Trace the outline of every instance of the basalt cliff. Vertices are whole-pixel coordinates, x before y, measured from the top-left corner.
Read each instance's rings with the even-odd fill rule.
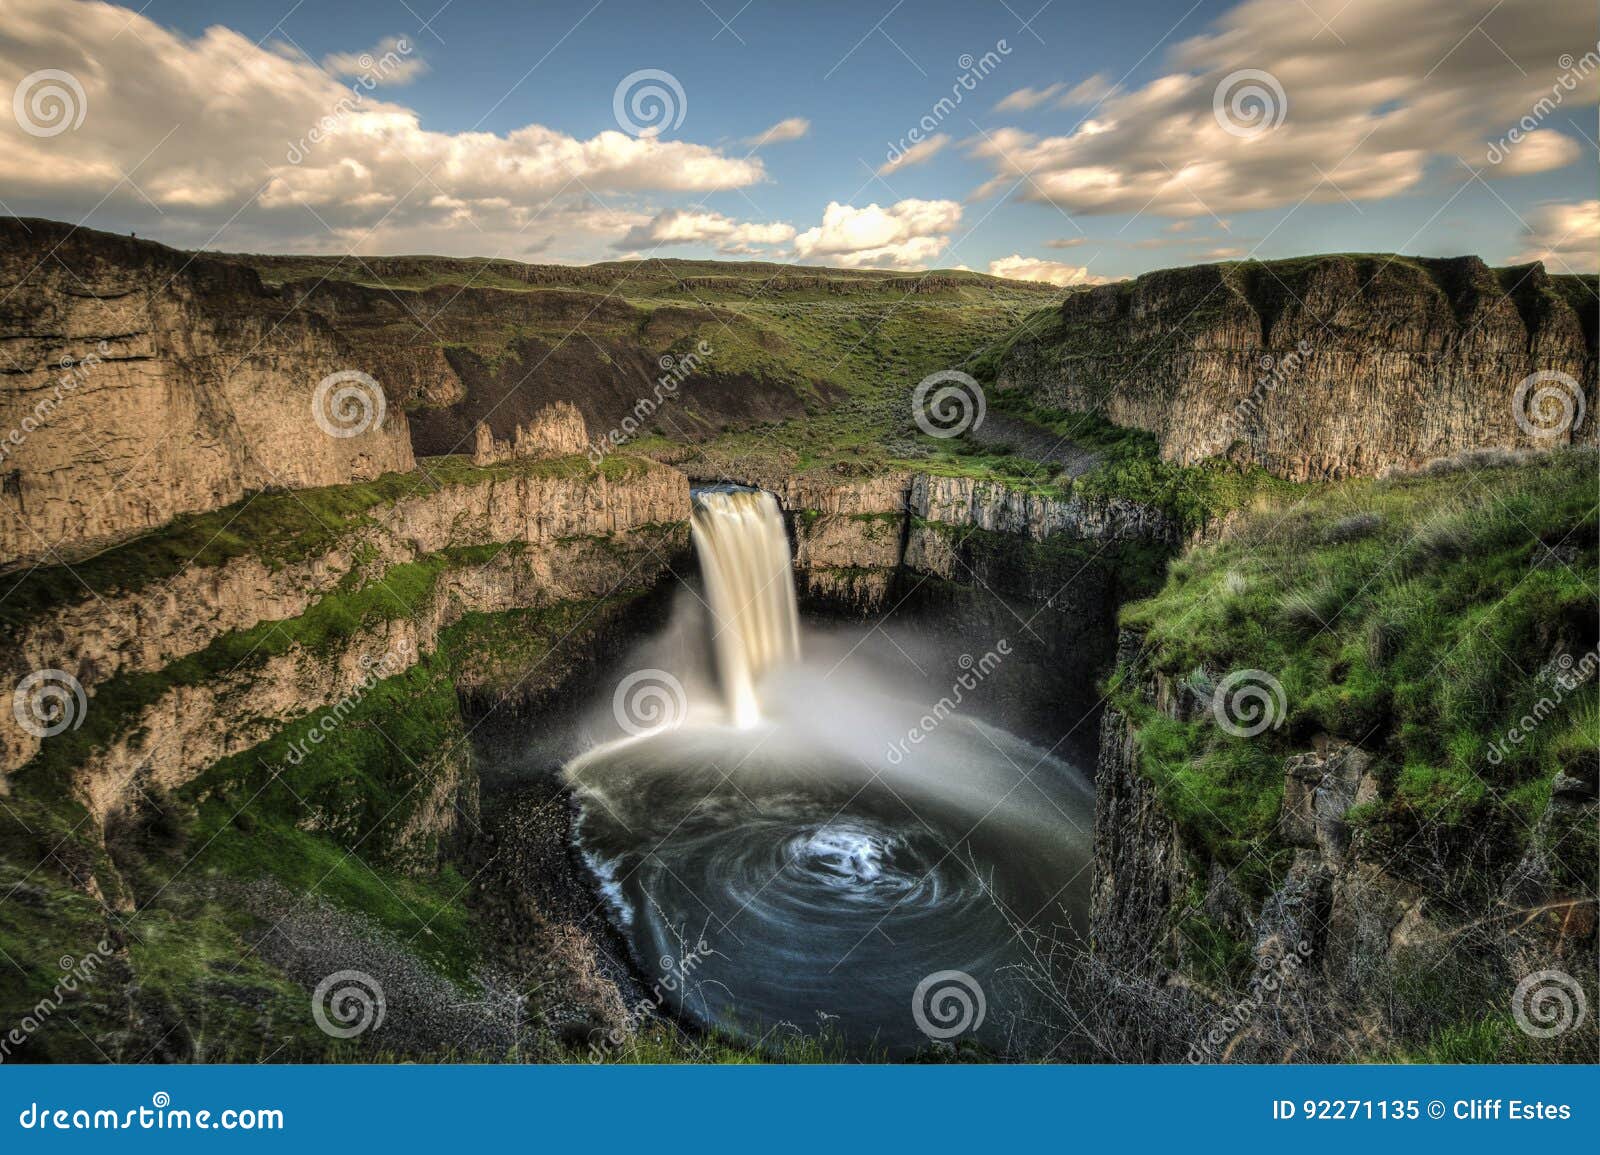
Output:
[[[1151,431],[1168,458],[1187,463],[1222,455],[1296,481],[1362,476],[1484,447],[1524,448],[1596,441],[1596,307],[1595,278],[1549,274],[1539,265],[1492,269],[1475,257],[1439,259],[1339,255],[1288,261],[1225,263],[1162,271],[1068,295],[1060,308],[1025,325],[995,361],[995,386],[1057,410],[1100,413],[1114,423]],[[1535,373],[1550,374],[1562,392],[1539,399],[1541,383],[1522,389]]]

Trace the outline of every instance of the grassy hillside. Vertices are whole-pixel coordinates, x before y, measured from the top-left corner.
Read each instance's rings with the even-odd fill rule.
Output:
[[[1593,779],[1600,721],[1593,681],[1565,691],[1558,679],[1593,658],[1598,637],[1596,457],[1591,451],[1569,451],[1507,465],[1480,458],[1417,475],[1309,489],[1294,499],[1264,499],[1220,538],[1176,562],[1161,593],[1124,609],[1124,625],[1143,634],[1150,669],[1207,690],[1232,670],[1261,670],[1281,684],[1287,711],[1282,725],[1251,738],[1231,737],[1209,718],[1175,723],[1141,701],[1132,684],[1114,685],[1114,699],[1137,725],[1146,771],[1193,841],[1225,864],[1271,864],[1282,849],[1274,829],[1283,790],[1283,760],[1323,732],[1354,743],[1379,758],[1382,794],[1357,817],[1368,838],[1393,849],[1398,865],[1444,891],[1493,889],[1497,875],[1527,850],[1559,770]],[[1558,855],[1575,870],[1570,882],[1593,888],[1593,830]],[[1502,741],[1527,716],[1540,720],[1519,744]]]
[[[429,257],[343,258],[238,256],[287,297],[336,314],[339,327],[363,342],[438,346],[466,387],[467,398],[444,412],[416,412],[412,420],[420,453],[444,452],[461,443],[480,416],[499,426],[526,419],[537,406],[562,398],[580,405],[597,436],[651,393],[665,357],[682,357],[704,346],[711,350],[668,403],[648,420],[635,446],[660,452],[691,443],[711,467],[736,460],[758,469],[877,466],[886,444],[904,451],[917,443],[908,402],[913,388],[929,372],[959,367],[985,345],[1061,295],[1055,287],[950,269],[918,274],[755,263],[652,260],[571,267]]]

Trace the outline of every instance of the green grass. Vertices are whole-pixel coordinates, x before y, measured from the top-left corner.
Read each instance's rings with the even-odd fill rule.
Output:
[[[1399,848],[1426,822],[1459,836],[1491,840],[1502,861],[1520,852],[1548,796],[1548,782],[1562,764],[1593,757],[1598,721],[1591,691],[1558,692],[1548,664],[1564,653],[1579,661],[1595,647],[1597,582],[1595,456],[1573,450],[1498,467],[1333,485],[1291,501],[1268,496],[1218,543],[1199,547],[1176,563],[1158,595],[1123,609],[1123,624],[1145,636],[1149,668],[1177,682],[1197,677],[1213,683],[1233,670],[1264,670],[1282,685],[1287,709],[1281,726],[1250,739],[1229,737],[1206,716],[1185,724],[1166,719],[1140,700],[1130,682],[1113,680],[1112,693],[1138,726],[1144,768],[1189,836],[1223,862],[1270,861],[1277,849],[1273,828],[1282,790],[1282,760],[1324,732],[1357,744],[1378,756],[1385,792],[1363,817],[1369,833]],[[1525,715],[1543,717],[1519,745],[1500,741]]]

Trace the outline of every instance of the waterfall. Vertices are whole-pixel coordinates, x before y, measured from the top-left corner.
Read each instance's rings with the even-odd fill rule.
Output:
[[[696,492],[692,520],[692,534],[706,588],[718,671],[730,716],[738,727],[750,727],[761,719],[756,686],[765,671],[799,657],[798,611],[788,543],[777,501],[769,492],[742,490],[705,490]]]

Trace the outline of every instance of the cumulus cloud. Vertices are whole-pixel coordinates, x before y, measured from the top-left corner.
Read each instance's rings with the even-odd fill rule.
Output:
[[[613,245],[620,249],[642,249],[685,244],[712,244],[723,252],[750,255],[761,251],[758,247],[782,244],[794,238],[796,230],[786,223],[743,223],[717,212],[670,209],[658,214],[646,222],[633,228]]]
[[[774,124],[762,133],[746,138],[744,143],[754,149],[767,144],[780,143],[801,139],[809,134],[811,126],[809,119],[802,117],[791,117]]]
[[[1042,259],[1025,257],[1015,254],[989,262],[988,272],[993,275],[1012,279],[1043,282],[1064,287],[1076,285],[1093,285],[1106,283],[1107,278],[1089,273],[1087,268]]]
[[[1557,131],[1549,129],[1538,129],[1528,134],[1505,150],[1503,158],[1498,165],[1483,170],[1486,176],[1513,176],[1547,171],[1564,167],[1578,159],[1582,151],[1577,141]]]
[[[8,110],[15,87],[45,61],[72,74],[83,89],[87,112],[78,128],[47,137],[30,135],[13,123],[1,125],[0,194],[15,210],[78,218],[101,202],[128,220],[159,219],[163,235],[183,244],[301,249],[516,254],[539,237],[557,235],[565,257],[590,254],[648,217],[601,199],[655,191],[706,192],[747,186],[766,179],[760,160],[734,158],[705,145],[605,131],[585,140],[533,123],[506,133],[429,131],[412,108],[375,96],[363,83],[341,84],[311,61],[258,47],[231,29],[215,25],[196,38],[183,37],[123,7],[55,0],[9,0],[0,53],[0,97]]]
[[[415,44],[409,37],[392,36],[384,39],[368,51],[359,53],[334,53],[323,58],[322,65],[324,70],[336,76],[362,80],[375,86],[404,85],[427,71],[427,64],[415,51]]]
[[[950,143],[950,137],[945,134],[936,134],[899,153],[876,170],[878,176],[886,176],[905,168],[925,163],[931,159]]]
[[[1311,0],[1304,7],[1272,0],[1247,0],[1221,17],[1214,30],[1176,47],[1169,72],[1136,89],[1112,94],[1090,119],[1065,136],[1039,136],[1005,127],[969,144],[972,154],[990,162],[995,173],[978,195],[1010,190],[1027,173],[1014,195],[1026,200],[1049,201],[1073,213],[1145,213],[1185,217],[1280,207],[1302,201],[1374,200],[1417,190],[1430,160],[1463,157],[1482,166],[1487,145],[1550,93],[1557,60],[1594,39],[1586,10],[1534,0],[1415,0],[1401,6],[1386,0]],[[1277,127],[1251,136],[1228,133],[1213,110],[1214,95],[1227,78],[1246,69],[1267,70],[1285,95],[1267,98],[1284,115]],[[1515,162],[1522,173],[1569,164],[1574,152],[1549,136]],[[1564,101],[1569,106],[1594,103],[1597,87],[1593,76]],[[1043,89],[1007,98],[1020,108],[1057,95]],[[1307,5],[1332,25],[1322,33]]]
[[[924,267],[946,249],[950,242],[949,233],[960,223],[962,208],[956,201],[904,199],[886,208],[875,203],[861,208],[830,201],[820,226],[806,230],[794,238],[794,249],[799,259],[852,267],[885,267],[909,269]]]
[[[1592,273],[1600,270],[1600,199],[1543,205],[1532,212],[1526,232],[1526,248],[1510,258],[1510,263],[1517,264],[1538,260],[1544,262],[1548,271],[1556,273]]]

